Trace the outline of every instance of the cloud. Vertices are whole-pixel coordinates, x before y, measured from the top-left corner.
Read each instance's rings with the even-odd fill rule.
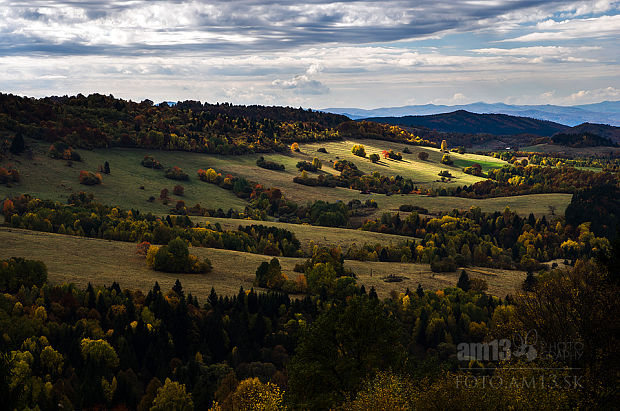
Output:
[[[464,104],[468,102],[467,98],[464,94],[460,93],[455,93],[452,97],[448,98],[439,98],[432,101],[433,104],[442,105],[447,105]]]
[[[581,90],[576,92],[569,95],[566,101],[577,104],[582,104],[602,101],[603,100],[613,100],[620,99],[620,89],[609,86],[609,87],[602,88],[591,90]]]
[[[299,94],[304,94],[317,95],[329,93],[329,88],[317,80],[312,79],[311,76],[315,75],[322,71],[324,67],[319,63],[313,63],[308,68],[305,74],[297,75],[288,80],[275,79],[272,83],[272,85],[277,88],[287,90],[293,90]]]
[[[503,42],[532,42],[592,38],[611,38],[620,36],[620,14],[616,15],[606,15],[598,17],[557,21],[552,19],[545,20],[537,24],[536,27],[539,31],[530,33],[514,38],[504,39]]]

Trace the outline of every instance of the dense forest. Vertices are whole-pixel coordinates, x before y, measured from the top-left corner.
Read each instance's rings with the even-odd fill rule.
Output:
[[[219,296],[214,289],[205,302],[185,292],[180,281],[170,290],[162,290],[157,283],[148,293],[122,288],[116,282],[108,287],[48,285],[43,263],[15,258],[0,262],[0,362],[0,386],[5,409],[136,409],[140,410],[191,409],[233,410],[254,409],[463,409],[523,409],[612,408],[617,405],[618,351],[620,331],[618,306],[619,272],[613,261],[578,261],[573,269],[544,271],[524,285],[524,291],[503,300],[476,290],[464,272],[457,287],[431,292],[418,287],[380,301],[373,290],[368,291],[352,282],[323,283],[320,292],[296,300],[275,292],[266,294],[242,289],[233,297]],[[464,346],[527,335],[534,328],[538,334],[537,351],[525,358],[516,350],[512,361],[495,362],[491,357],[462,356]],[[309,260],[310,269],[335,272],[341,263],[328,251]],[[558,344],[574,344],[559,351],[552,348]],[[482,385],[481,378],[494,379],[495,384]]]
[[[14,139],[27,137],[54,143],[60,141],[70,146],[87,148],[116,146],[152,148],[222,154],[240,154],[256,152],[288,151],[291,142],[309,142],[339,139],[350,136],[352,130],[360,131],[359,127],[344,116],[309,110],[279,107],[253,106],[235,106],[227,103],[211,104],[194,101],[179,102],[171,106],[167,104],[154,105],[152,101],[147,100],[137,103],[99,94],[56,97],[37,99],[4,94],[0,94],[0,126],[3,149],[8,149]],[[373,123],[366,132],[362,126],[361,133],[352,136],[356,138],[370,137],[419,144],[431,144],[400,128]]]

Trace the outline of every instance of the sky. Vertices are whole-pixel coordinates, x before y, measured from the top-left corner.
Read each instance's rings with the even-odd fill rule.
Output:
[[[620,99],[620,1],[489,0],[339,1],[307,0],[303,2],[254,0],[216,1],[112,0],[108,1],[0,0],[0,92],[37,97],[98,93],[139,101],[147,98],[155,102],[189,100],[320,108],[331,107],[375,108],[419,104],[462,104],[481,101],[492,103],[573,105]]]

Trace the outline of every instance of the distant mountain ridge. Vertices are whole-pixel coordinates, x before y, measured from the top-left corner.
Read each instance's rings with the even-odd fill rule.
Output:
[[[473,113],[463,110],[458,110],[453,112],[433,115],[419,116],[387,117],[372,117],[365,120],[387,124],[411,127],[422,127],[443,132],[454,133],[505,135],[516,135],[525,134],[549,137],[557,133],[570,130],[569,126],[545,120],[539,120],[527,117],[520,117],[503,114],[481,114]]]
[[[397,117],[419,115],[430,115],[447,113],[462,110],[479,114],[504,114],[550,121],[570,126],[574,126],[584,123],[594,123],[620,126],[620,101],[606,101],[599,103],[570,106],[544,105],[512,105],[501,103],[488,103],[480,102],[462,105],[437,105],[431,104],[381,108],[367,110],[355,108],[327,108],[320,110],[328,112],[345,115],[353,119],[359,119],[373,117]]]

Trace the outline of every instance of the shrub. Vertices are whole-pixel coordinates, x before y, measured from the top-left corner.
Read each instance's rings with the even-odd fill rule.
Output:
[[[471,166],[464,168],[463,171],[464,173],[472,175],[477,176],[483,177],[484,175],[482,171],[482,168],[480,164],[475,163]]]
[[[419,153],[418,154],[418,158],[423,161],[426,161],[428,159],[429,155],[427,152],[423,151]]]
[[[148,155],[146,155],[141,162],[141,163],[144,167],[156,169],[161,169],[163,168],[162,164],[153,157]]]
[[[203,181],[213,183],[218,183],[221,177],[221,174],[218,174],[213,168],[209,168],[209,169],[205,171],[206,170],[199,169],[197,173],[200,180]]]
[[[49,149],[48,154],[51,158],[57,159],[61,159],[75,161],[81,161],[81,156],[76,152],[68,145],[64,142],[60,141],[51,145]]]
[[[102,183],[102,178],[101,174],[97,173],[97,174],[91,172],[85,171],[80,171],[79,177],[79,181],[81,184],[88,185],[97,185]]]
[[[184,192],[184,187],[181,185],[175,185],[173,189],[173,194],[179,196],[183,196]]]
[[[366,157],[365,147],[363,145],[359,144],[360,145],[354,145],[351,151],[354,155],[362,157]]]
[[[407,154],[411,154],[411,149],[410,151],[409,147],[405,147],[403,150],[403,153]]]
[[[10,146],[9,151],[14,154],[18,154],[22,153],[25,149],[25,144],[24,139],[21,133],[17,133],[14,137]]]
[[[152,246],[148,250],[146,259],[147,265],[158,271],[169,272],[200,273],[207,273],[211,271],[212,267],[208,258],[201,261],[196,257],[189,254],[189,250],[185,241],[177,237],[169,242],[168,245],[160,247]]]
[[[136,246],[136,254],[147,257],[146,256],[151,245],[148,241],[143,241]]]
[[[281,270],[281,266],[277,258],[273,258],[269,263],[265,262],[261,263],[256,271],[256,277],[254,283],[256,286],[274,289],[281,289],[287,279]]]
[[[328,153],[326,149],[323,147],[321,147],[317,149],[317,152],[325,153],[326,154]]]
[[[27,288],[34,286],[41,287],[47,280],[47,270],[45,265],[42,261],[28,260],[21,258],[13,257],[9,259],[0,261],[0,291],[3,292],[15,293],[20,289],[22,285]]]
[[[338,160],[333,164],[333,168],[341,172],[346,169],[356,170],[358,169],[356,165],[352,162],[347,160]]]
[[[265,160],[263,156],[262,156],[256,161],[256,165],[262,168],[280,171],[285,169],[285,165],[281,164],[271,161]]]
[[[401,153],[397,153],[390,149],[389,151],[383,151],[384,158],[388,158],[399,161],[402,160],[402,155]]]
[[[454,177],[450,172],[446,170],[443,170],[438,173],[439,176],[447,178],[454,178]]]
[[[430,267],[433,272],[454,272],[457,268],[454,260],[450,256],[442,259],[437,258],[431,262]]]
[[[444,154],[441,161],[442,164],[451,165],[453,164],[453,162],[449,154]]]
[[[378,154],[374,153],[370,155],[369,158],[372,163],[377,163],[379,161],[380,157]]]
[[[180,168],[176,166],[171,168],[170,168],[165,171],[165,177],[169,179],[178,180],[189,180],[189,175],[186,173]]]
[[[169,195],[169,190],[167,188],[163,188],[160,192],[160,199],[167,199]]]
[[[17,169],[10,165],[9,164],[8,168],[0,167],[0,184],[9,184],[12,182],[18,182],[20,178],[20,177],[19,173]]]
[[[296,165],[299,171],[308,171],[315,172],[318,170],[317,169],[314,164],[307,161],[299,161]]]
[[[295,142],[293,144],[292,142],[290,149],[291,147],[291,151],[298,152],[300,151],[299,144]]]
[[[318,157],[314,157],[312,162],[312,166],[317,170],[322,168],[322,163]]]

